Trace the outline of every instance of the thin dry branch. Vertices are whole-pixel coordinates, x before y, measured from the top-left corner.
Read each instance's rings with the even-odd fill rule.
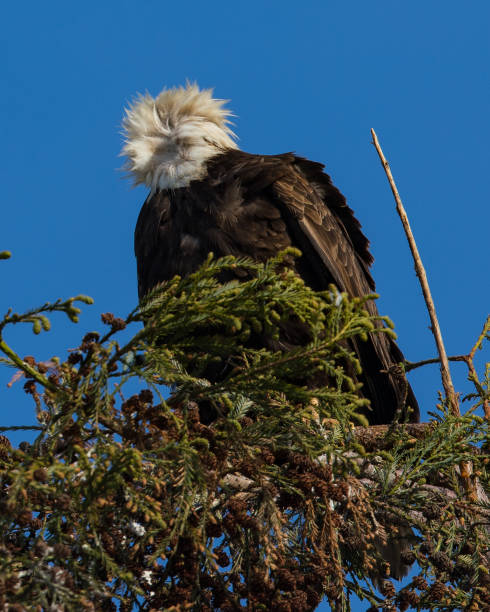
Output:
[[[474,364],[474,358],[477,350],[482,348],[483,341],[489,337],[490,333],[490,315],[486,320],[481,333],[471,350],[468,354],[452,356],[448,357],[448,361],[463,362],[467,365],[469,373],[469,378],[483,397],[485,392],[477,374]],[[441,363],[440,358],[432,358],[416,362],[404,361],[405,372],[408,372],[414,369],[430,364]],[[483,399],[483,405],[484,413],[487,420],[490,421],[490,403],[488,399]]]
[[[389,164],[384,155],[374,129],[371,129],[374,144],[384,169],[396,202],[397,211],[402,222],[415,264],[416,273],[419,279],[431,322],[431,329],[434,336],[441,363],[440,367],[442,382],[450,410],[455,417],[460,415],[459,403],[450,374],[449,363],[436,313],[435,308],[426,274],[409,222],[408,217],[404,208],[395,183]],[[471,481],[472,463],[465,461],[460,464],[461,475],[469,497],[474,501],[478,495]],[[472,364],[472,359],[469,359],[468,365]]]
[[[430,359],[423,360],[416,362],[411,362],[406,360],[404,363],[404,367],[406,372],[410,372],[410,371],[426,365],[435,364],[440,364],[441,362],[440,358],[432,358]],[[468,355],[456,355],[448,357],[448,361],[461,362],[466,362]]]
[[[449,364],[432,297],[426,274],[409,222],[408,218],[400,197],[388,162],[385,157],[381,148],[375,130],[371,129],[374,144],[386,174],[397,205],[397,210],[403,225],[415,264],[416,273],[419,279],[431,322],[431,329],[434,336],[441,364],[441,374],[442,382],[451,410],[454,415],[460,415],[458,399],[455,392],[450,373]]]

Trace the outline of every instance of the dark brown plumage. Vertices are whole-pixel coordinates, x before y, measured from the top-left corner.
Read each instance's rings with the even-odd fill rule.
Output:
[[[298,247],[304,255],[293,263],[297,272],[314,290],[324,290],[331,283],[353,296],[363,296],[374,291],[374,283],[369,271],[372,261],[367,240],[344,198],[323,171],[323,166],[290,153],[276,156],[251,155],[238,150],[223,101],[213,98],[212,90],[200,90],[197,85],[188,84],[184,87],[165,89],[154,98],[148,94],[141,96],[128,108],[124,119],[126,167],[136,182],[147,185],[151,192],[140,213],[135,234],[139,296],[143,296],[156,285],[176,275],[187,275],[196,269],[212,250],[217,256],[228,255],[246,256],[262,261],[289,246]],[[391,423],[405,403],[412,407],[409,417],[413,422],[419,419],[417,402],[404,376],[397,367],[403,356],[394,341],[387,334],[370,334],[367,341],[353,340],[351,344],[364,370],[359,380],[363,383],[362,393],[370,399],[372,410],[367,414],[371,423]],[[409,547],[415,536],[407,525],[402,525],[398,533],[389,533],[386,546],[375,540],[376,547],[391,564],[391,576],[399,578],[406,574],[408,566],[403,563],[401,552]],[[278,343],[265,334],[250,338],[251,345],[286,351],[307,341],[309,337],[300,322],[288,321],[282,328]],[[199,404],[201,421],[209,423],[216,417],[215,408],[206,402]],[[214,369],[210,368],[204,373],[211,381],[220,380],[230,372],[221,364]],[[328,381],[299,374],[296,383],[320,386]],[[377,314],[375,303],[371,301],[365,305],[371,314]],[[373,569],[373,578],[379,584],[385,576]]]
[[[157,190],[149,196],[140,213],[135,231],[135,248],[138,272],[138,288],[140,299],[157,284],[176,275],[186,275],[194,271],[206,258],[210,250],[217,256],[229,255],[246,256],[262,261],[291,245],[299,248],[303,254],[296,264],[296,269],[307,284],[316,290],[324,290],[331,283],[352,296],[362,296],[374,291],[375,286],[369,270],[372,260],[368,242],[345,199],[323,171],[323,166],[290,153],[276,156],[251,155],[234,148],[208,159],[203,176],[183,187]],[[418,406],[411,388],[395,366],[404,358],[395,342],[387,334],[370,334],[367,342],[355,341],[353,347],[362,365],[363,394],[371,400],[372,411],[368,415],[371,423],[390,423],[397,410],[405,401],[412,408],[411,421],[418,420]],[[377,314],[376,304],[371,300],[366,305],[371,314]]]

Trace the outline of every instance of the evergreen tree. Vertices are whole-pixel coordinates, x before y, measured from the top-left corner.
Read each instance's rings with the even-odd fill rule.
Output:
[[[75,302],[90,303],[85,295],[45,305],[21,315],[10,312],[0,321],[2,362],[22,372],[37,413],[39,434],[34,442],[14,449],[4,435],[0,440],[0,608],[6,610],[313,610],[325,595],[334,610],[348,609],[352,593],[385,610],[482,610],[490,606],[489,545],[489,367],[481,381],[473,368],[472,355],[490,335],[489,320],[468,359],[470,378],[476,387],[464,416],[454,416],[443,397],[427,423],[368,426],[366,402],[348,373],[359,368],[347,340],[371,333],[392,333],[389,323],[381,330],[363,309],[367,298],[353,300],[335,290],[313,292],[283,264],[289,251],[263,264],[232,258],[210,259],[187,279],[176,278],[153,291],[125,320],[104,313],[105,333],[89,333],[67,358],[43,362],[21,357],[4,341],[3,329],[12,324],[30,323],[35,333],[50,330],[49,314],[60,311],[76,322],[80,311]],[[301,320],[309,334],[303,345],[286,352],[270,352],[253,341],[255,333],[277,338],[289,320]],[[402,587],[392,581],[386,545],[409,533],[397,561],[417,567],[417,575]],[[120,343],[121,330],[137,323],[131,340]],[[324,387],[307,384],[317,372],[324,372]],[[231,270],[245,280],[219,282]],[[125,390],[137,382],[142,390],[128,397]]]

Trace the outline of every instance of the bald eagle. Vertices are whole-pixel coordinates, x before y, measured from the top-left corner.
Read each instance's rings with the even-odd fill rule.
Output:
[[[148,94],[139,96],[127,109],[123,122],[125,141],[122,153],[127,157],[126,167],[137,184],[146,184],[150,192],[140,212],[135,233],[135,248],[140,299],[156,285],[177,275],[188,275],[204,262],[208,254],[246,256],[262,262],[288,246],[296,246],[303,255],[295,264],[297,272],[313,290],[324,290],[332,283],[352,296],[362,296],[374,292],[375,286],[370,270],[373,259],[369,251],[369,243],[343,196],[323,170],[324,166],[291,153],[270,156],[246,153],[238,148],[229,121],[230,111],[224,108],[225,101],[212,98],[212,90],[200,90],[196,84],[164,90],[155,99]],[[418,405],[411,388],[395,366],[405,358],[390,335],[370,334],[367,341],[355,340],[352,347],[360,360],[362,392],[372,405],[368,417],[372,424],[390,423],[401,405],[411,406],[410,420],[418,420]],[[371,299],[366,306],[370,314],[377,315],[376,305]]]

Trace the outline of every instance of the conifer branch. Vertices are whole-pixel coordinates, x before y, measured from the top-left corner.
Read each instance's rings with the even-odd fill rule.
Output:
[[[0,350],[10,359],[12,363],[19,367],[24,373],[39,383],[45,388],[51,391],[55,391],[57,387],[25,361],[20,358],[7,344],[1,337],[1,331],[0,333]]]
[[[23,386],[35,401],[40,430],[38,440],[14,450],[5,435],[0,435],[0,606],[58,607],[62,609],[112,609],[115,598],[126,611],[138,605],[143,609],[271,609],[313,610],[325,596],[333,610],[345,606],[352,592],[377,607],[467,609],[475,601],[482,610],[490,601],[486,595],[490,582],[483,568],[488,562],[488,462],[484,444],[488,437],[488,421],[469,412],[462,416],[436,412],[431,423],[352,427],[365,404],[344,365],[357,366],[345,343],[369,333],[383,333],[365,313],[362,301],[312,291],[276,263],[210,259],[194,276],[171,281],[123,321],[106,312],[101,321],[111,329],[107,334],[89,333],[64,359],[26,364],[56,386],[46,394],[37,393],[34,377]],[[288,317],[300,318],[310,330],[312,340],[286,355],[250,346],[250,331],[273,335]],[[461,495],[459,466],[472,460],[475,497]],[[220,284],[217,275],[242,264],[251,280]],[[294,383],[321,366],[328,386],[315,388]],[[145,320],[145,329],[120,346],[117,332],[136,320]],[[400,574],[416,561],[420,571],[401,589],[392,581],[393,573]],[[488,380],[474,378],[476,406],[487,397]],[[43,308],[15,317],[15,322],[42,323]],[[229,373],[213,383],[205,377],[208,366]],[[394,558],[386,556],[400,533],[405,534]],[[470,359],[486,337],[485,331],[469,355]],[[26,363],[11,349],[19,366]]]

